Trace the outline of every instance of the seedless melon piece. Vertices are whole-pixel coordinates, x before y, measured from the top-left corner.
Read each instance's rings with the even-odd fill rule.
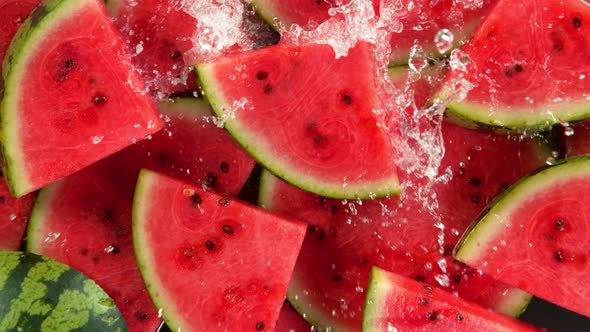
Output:
[[[162,309],[164,319],[173,331],[272,331],[284,301],[289,281],[306,229],[303,224],[210,192],[204,191],[200,188],[148,170],[142,170],[139,176],[133,204],[133,231],[134,245],[141,272],[155,305]]]
[[[590,306],[587,300],[590,296],[590,271],[588,257],[590,250],[590,191],[588,187],[590,183],[590,156],[582,156],[563,161],[523,179],[498,198],[463,237],[457,246],[455,255],[456,259],[482,270],[497,279],[518,287],[539,297],[584,315],[590,316]]]
[[[534,327],[468,302],[452,294],[423,283],[374,267],[371,272],[363,318],[363,332],[386,332],[397,331],[401,332],[440,331],[463,331],[467,332],[476,331],[486,332],[527,331],[542,331]]]
[[[588,100],[590,65],[590,6],[587,2],[578,0],[555,1],[551,0],[527,1],[500,0],[491,10],[462,52],[473,62],[465,72],[458,70],[450,71],[440,95],[445,100],[460,81],[468,81],[473,87],[467,94],[465,99],[453,101],[448,105],[448,117],[458,123],[471,128],[488,127],[514,131],[543,130],[554,124],[584,119],[590,117],[590,104]]]
[[[370,44],[361,42],[344,57],[337,59],[330,45],[309,44],[302,46],[289,46],[279,45],[226,57],[216,62],[196,66],[205,94],[215,113],[225,121],[225,127],[240,144],[256,159],[273,173],[298,187],[327,197],[344,198],[374,198],[399,193],[399,185],[394,161],[396,153],[390,135],[379,124],[375,111],[381,107],[375,73],[375,61]]]
[[[133,70],[123,41],[107,16],[101,0],[49,0],[38,7],[22,25],[8,51],[3,66],[4,93],[1,105],[0,137],[4,156],[4,172],[14,195],[20,196],[66,176],[157,131],[161,125],[158,115],[149,96],[145,94],[143,84]]]
[[[41,332],[68,331],[110,331],[119,332],[128,331],[125,322],[110,297],[93,281],[79,272],[59,262],[35,254],[9,251],[0,251],[0,297],[2,301],[0,308],[0,331],[37,331]]]

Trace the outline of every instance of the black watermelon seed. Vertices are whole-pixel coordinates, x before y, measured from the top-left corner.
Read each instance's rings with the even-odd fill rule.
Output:
[[[343,280],[343,276],[339,274],[335,274],[332,276],[332,280],[337,281],[341,281]]]
[[[66,59],[65,64],[65,68],[68,69],[72,69],[74,66],[74,61],[71,59]]]
[[[223,225],[222,228],[223,232],[229,235],[232,235],[234,232],[233,228],[231,226],[227,225]]]
[[[116,255],[120,254],[120,250],[119,247],[113,244],[112,245],[111,244],[107,253],[111,254]]]
[[[101,221],[107,221],[112,219],[113,215],[113,211],[110,209],[101,209],[103,210],[98,211],[97,216]]]
[[[222,172],[223,173],[228,173],[229,171],[229,164],[227,162],[223,161],[220,164],[220,169]]]
[[[318,196],[319,203],[321,207],[326,207],[327,199],[326,197],[322,196]]]
[[[213,189],[217,187],[217,175],[213,173],[208,173],[206,178],[204,182],[202,183],[206,186]]]
[[[434,321],[438,319],[438,315],[439,316],[437,312],[432,312],[429,316],[428,318],[430,321]]]
[[[416,275],[415,280],[419,282],[424,282],[426,279],[426,277],[421,275],[417,276]]]
[[[264,80],[268,78],[268,76],[267,72],[261,71],[256,74],[256,78],[259,80]]]
[[[455,274],[453,277],[453,282],[457,284],[460,283],[462,278],[460,274]]]
[[[453,247],[451,246],[446,246],[444,250],[443,255],[449,257],[447,256],[451,256],[453,252]]]
[[[206,242],[205,240],[205,245],[207,249],[211,251],[215,250],[216,246],[215,245],[212,241],[208,240]]]
[[[576,28],[580,28],[582,23],[581,19],[578,17],[574,17],[573,22],[574,27]]]
[[[197,207],[202,203],[202,199],[200,195],[195,193],[191,197],[190,195],[191,201],[191,206],[193,207]]]
[[[559,219],[556,221],[555,228],[559,231],[563,231],[564,229],[564,223],[563,219]]]
[[[269,95],[272,93],[273,88],[270,84],[266,84],[264,87],[264,91],[263,89],[264,94]]]
[[[513,68],[516,72],[520,72],[519,73],[523,71],[523,68],[521,64],[515,64],[513,67]]]
[[[320,135],[316,135],[313,137],[313,141],[316,146],[320,146],[325,144],[326,140],[324,136]]]
[[[463,321],[464,318],[462,314],[458,313],[457,316],[457,320],[459,321]]]
[[[93,100],[95,104],[99,104],[104,103],[107,99],[106,97],[101,95],[102,96],[95,96]]]
[[[137,312],[135,315],[135,316],[138,320],[142,320],[143,321],[148,320],[149,316],[146,313],[142,312]]]
[[[338,210],[338,206],[336,205],[332,205],[331,208],[331,212],[334,216],[336,214]]]
[[[366,257],[362,257],[360,261],[361,265],[366,265],[370,262],[369,261]]]
[[[6,199],[5,200],[5,196],[0,196],[0,204],[4,204]]]
[[[555,252],[555,259],[559,262],[561,262],[563,260],[563,256],[561,252],[560,251],[556,251],[558,252]]]
[[[343,94],[342,96],[342,100],[346,105],[350,105],[352,102],[352,98],[351,96],[347,94]]]
[[[89,249],[87,248],[81,248],[80,251],[80,255],[83,256],[87,256],[89,251]]]
[[[422,299],[421,297],[420,304],[423,305],[428,305],[430,302],[431,301],[427,298],[423,297]]]
[[[481,184],[481,180],[477,178],[469,178],[468,180],[469,184],[476,186],[479,186]]]
[[[477,204],[480,203],[481,199],[479,195],[473,195],[472,194],[471,199],[472,202]]]
[[[509,69],[505,71],[505,76],[510,78],[510,76],[511,78],[513,73],[512,69]]]
[[[218,204],[221,206],[228,206],[231,202],[232,199],[229,197],[223,197],[219,199]]]
[[[265,326],[264,322],[260,321],[256,323],[256,329],[257,331],[261,331],[264,330]]]
[[[178,50],[172,50],[174,51],[170,52],[169,57],[170,59],[175,60],[179,59],[181,57],[182,53]]]
[[[318,233],[317,237],[319,241],[320,240],[323,240],[325,237],[325,232],[323,230],[319,230]]]

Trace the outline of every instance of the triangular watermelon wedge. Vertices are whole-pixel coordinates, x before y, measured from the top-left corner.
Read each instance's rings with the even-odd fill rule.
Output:
[[[336,58],[332,47],[328,45],[312,44],[301,46],[289,46],[279,45],[226,57],[216,62],[196,66],[202,87],[215,113],[224,121],[225,127],[240,144],[256,159],[273,173],[298,187],[324,196],[338,198],[374,198],[398,193],[400,191],[395,163],[396,154],[392,141],[393,137],[381,126],[375,113],[383,107],[378,91],[375,60],[371,44],[360,42],[344,57]]]
[[[449,72],[444,88],[438,95],[443,99],[451,98],[447,114],[448,118],[465,126],[473,128],[490,127],[495,130],[507,131],[543,130],[555,124],[580,120],[590,117],[590,103],[587,98],[590,87],[590,5],[587,1],[577,0],[556,1],[552,0],[518,1],[500,0],[493,7],[469,41],[461,50],[463,59],[469,59],[466,72],[461,69],[462,65]],[[469,81],[470,90],[457,93],[467,92],[465,99],[455,98],[457,85],[463,85]]]
[[[101,0],[50,0],[38,7],[22,25],[8,51],[3,66],[4,92],[1,107],[1,130],[0,137],[3,149],[5,174],[14,195],[21,196],[68,175],[157,131],[161,124],[151,98],[144,93],[144,86],[132,68],[125,44],[107,16]]]
[[[306,229],[303,224],[210,192],[204,191],[200,188],[148,170],[142,170],[137,183],[133,208],[133,231],[134,245],[140,269],[154,303],[162,309],[163,317],[173,331],[272,331],[285,298],[289,281]]]
[[[363,332],[372,332],[411,331],[415,332],[440,331],[470,331],[503,332],[514,331],[530,332],[542,330],[494,312],[464,300],[452,294],[423,283],[374,267],[371,272],[363,316]]]

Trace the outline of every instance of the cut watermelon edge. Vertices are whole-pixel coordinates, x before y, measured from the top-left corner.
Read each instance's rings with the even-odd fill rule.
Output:
[[[563,179],[570,179],[576,176],[590,178],[590,155],[582,155],[557,161],[553,165],[542,168],[518,181],[501,194],[497,196],[481,214],[475,220],[465,232],[458,242],[454,250],[454,258],[469,265],[477,261],[482,253],[489,245],[504,229],[509,216],[524,202],[534,198],[533,194],[542,191],[549,191]]]
[[[224,127],[248,153],[268,170],[278,177],[293,185],[306,191],[312,192],[322,196],[339,199],[372,199],[401,194],[401,186],[396,172],[389,178],[357,184],[349,184],[345,185],[327,182],[320,178],[313,178],[295,170],[286,163],[268,158],[268,149],[259,144],[253,145],[247,145],[242,142],[256,142],[255,134],[244,128],[238,121],[229,118],[225,120]],[[213,70],[214,65],[208,64],[195,65],[200,85],[204,92],[204,97],[209,103],[214,113],[223,120],[226,115],[223,108],[228,104],[219,92],[223,90],[215,80]]]
[[[21,95],[22,88],[19,83],[30,65],[33,53],[26,50],[34,48],[45,40],[44,38],[51,29],[60,24],[61,20],[69,16],[71,12],[79,9],[86,5],[85,1],[69,0],[62,1],[56,0],[49,0],[40,6],[27,18],[18,31],[8,49],[3,63],[2,74],[4,88],[0,108],[0,139],[2,147],[3,165],[6,180],[11,193],[17,198],[29,192],[32,187],[30,180],[26,177],[24,157],[20,149],[21,143],[18,135],[21,125],[16,112],[17,96]],[[41,16],[38,22],[33,22],[34,18]]]
[[[502,134],[529,132],[539,132],[544,131],[557,124],[564,122],[572,123],[583,120],[590,117],[590,103],[584,99],[582,100],[565,103],[557,104],[553,107],[541,107],[513,109],[501,108],[492,109],[484,105],[467,101],[453,101],[448,104],[446,108],[445,117],[450,121],[466,128],[491,131]],[[551,109],[549,111],[538,112],[542,109]],[[437,97],[443,101],[444,98]]]
[[[55,192],[58,191],[63,181],[58,181],[42,188],[36,196],[29,220],[26,232],[26,249],[30,252],[40,254],[41,249],[40,244],[44,243],[44,239],[40,238],[44,232],[42,226],[44,226],[43,220],[48,219],[47,214],[52,210],[49,209],[51,197],[55,197]]]
[[[152,273],[152,269],[148,268],[155,261],[153,253],[149,248],[147,237],[144,233],[144,221],[147,221],[146,214],[149,207],[140,203],[148,201],[152,192],[151,188],[159,173],[146,169],[142,169],[139,174],[133,200],[132,217],[132,234],[134,251],[137,253],[141,252],[141,255],[135,255],[140,273],[150,297],[157,308],[167,308],[161,311],[162,317],[161,317],[172,331],[180,330],[182,325],[189,326],[189,324],[184,322],[182,316],[174,310],[176,308],[173,301],[166,296],[167,295],[153,290],[163,289],[163,283],[156,273]],[[183,321],[178,327],[175,323],[180,321]]]

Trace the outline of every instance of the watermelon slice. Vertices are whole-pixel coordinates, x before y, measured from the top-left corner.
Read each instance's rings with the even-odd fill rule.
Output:
[[[0,137],[3,149],[5,174],[14,195],[21,196],[70,174],[94,162],[127,146],[160,128],[160,121],[150,98],[141,94],[143,84],[132,70],[124,44],[107,16],[102,3],[97,0],[51,0],[38,7],[20,29],[9,49],[3,66],[4,92],[1,106]]]
[[[154,135],[152,139],[143,141],[41,190],[32,216],[28,234],[28,250],[55,258],[82,271],[97,281],[116,300],[132,331],[154,331],[160,322],[157,312],[150,299],[137,268],[131,240],[131,208],[137,175],[141,167],[145,166],[182,177],[226,194],[237,194],[246,180],[254,163],[231,139],[223,130],[205,121],[204,116],[212,116],[204,101],[188,99],[177,99],[170,102],[162,102],[160,108],[165,120],[165,129]]]
[[[236,140],[269,170],[291,183],[306,190],[330,197],[347,198],[363,198],[384,196],[399,193],[399,185],[394,162],[395,154],[390,137],[378,123],[377,116],[372,112],[381,106],[376,90],[375,67],[371,47],[365,43],[359,43],[347,56],[336,59],[331,46],[311,44],[303,46],[274,46],[225,58],[216,62],[196,66],[205,94],[217,115],[225,121],[225,127]]]
[[[172,330],[193,331],[222,331],[231,329],[237,331],[272,331],[285,296],[290,276],[305,233],[305,226],[219,195],[204,191],[199,188],[144,169],[139,176],[133,207],[133,228],[134,244],[141,272],[155,304],[163,309],[163,317]],[[272,243],[272,251],[267,247]]]
[[[2,177],[0,180],[0,250],[17,250],[20,248],[27,225],[29,217],[33,204],[34,198],[33,194],[27,195],[20,198],[15,198],[11,196],[8,186]]]
[[[412,331],[485,331],[489,332],[522,331],[542,331],[529,325],[491,311],[463,300],[451,294],[420,282],[376,268],[372,268],[367,294],[365,310],[363,314],[363,331],[369,332]]]
[[[1,63],[10,44],[13,38],[21,24],[29,15],[33,10],[36,7],[41,3],[41,0],[0,0],[0,13],[2,13],[2,19],[0,22],[0,70],[1,68]]]
[[[59,262],[35,254],[9,251],[0,251],[0,297],[3,301],[0,307],[0,331],[64,331],[107,331],[122,332],[127,330],[124,320],[113,301],[96,283],[77,271]]]
[[[293,306],[314,326],[341,331],[356,331],[360,329],[365,290],[368,280],[371,266],[378,266],[414,279],[436,285],[463,298],[512,316],[520,315],[530,299],[529,295],[492,279],[453,260],[451,254],[459,236],[491,199],[508,185],[544,163],[549,152],[535,141],[523,141],[519,138],[491,135],[464,129],[445,122],[442,128],[445,150],[440,172],[450,172],[453,178],[446,182],[434,183],[427,192],[437,199],[429,205],[433,210],[426,209],[421,201],[413,198],[424,184],[411,179],[404,197],[361,202],[333,200],[301,191],[265,173],[261,181],[260,203],[265,208],[299,218],[313,224],[304,242],[290,286],[288,297]]]
[[[456,249],[455,258],[484,271],[497,279],[526,290],[537,296],[576,312],[590,317],[590,306],[587,299],[590,295],[590,273],[588,255],[590,251],[590,241],[587,235],[590,198],[587,185],[590,180],[590,157],[584,156],[563,161],[523,179],[498,198],[491,206],[465,234]]]
[[[280,315],[275,327],[274,332],[310,332],[312,328],[286,301],[281,310]]]
[[[138,69],[148,88],[152,94],[161,97],[167,97],[175,92],[196,91],[194,77],[190,78],[191,67],[185,63],[185,53],[193,47],[192,38],[197,32],[197,20],[183,10],[179,0],[143,0],[139,6],[136,0],[110,0],[106,1],[108,13],[114,18],[115,24],[124,37],[133,57],[133,63]]]
[[[452,120],[468,127],[489,126],[518,131],[546,129],[549,125],[583,119],[590,116],[590,105],[587,97],[590,86],[590,30],[590,5],[584,0],[555,1],[549,0],[521,1],[499,0],[470,40],[461,51],[472,60],[475,66],[469,71],[454,70],[450,72],[440,96],[444,99],[452,97],[454,86],[461,80],[467,80],[474,86],[463,100],[452,100],[448,105],[448,115]]]
[[[584,123],[577,124],[573,126],[566,126],[563,131],[563,143],[565,146],[565,154],[567,157],[590,153],[590,122],[582,122]]]

